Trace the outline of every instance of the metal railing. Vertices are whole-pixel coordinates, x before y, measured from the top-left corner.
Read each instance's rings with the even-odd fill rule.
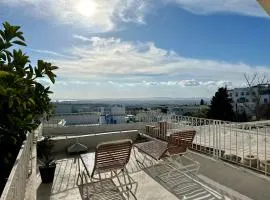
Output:
[[[220,159],[246,167],[263,173],[266,175],[270,175],[270,126],[267,124],[262,125],[261,123],[256,124],[256,122],[252,123],[236,123],[224,121],[180,116],[176,116],[172,121],[185,127],[193,127],[196,131],[196,135],[193,144],[192,149],[202,153],[209,154],[218,159]]]
[[[239,123],[217,120],[174,115],[167,115],[160,113],[140,113],[139,116],[133,116],[135,120],[127,122],[126,120],[121,121],[117,124],[99,124],[84,126],[75,126],[71,125],[63,126],[56,125],[43,130],[45,135],[55,135],[59,136],[95,134],[107,132],[129,130],[138,130],[145,134],[147,125],[152,126],[154,135],[162,139],[166,138],[168,133],[172,133],[179,130],[189,128],[194,128],[196,131],[196,135],[192,147],[192,149],[202,153],[210,155],[217,159],[221,159],[233,163],[247,167],[254,170],[259,171],[267,175],[270,173],[270,125],[269,121],[259,122]],[[167,121],[166,129],[165,131],[159,130],[159,121]],[[83,115],[86,121],[92,117],[86,113],[84,114],[72,114],[72,117]],[[69,118],[65,115],[60,115],[62,119],[66,120]]]
[[[19,152],[6,184],[1,196],[1,200],[23,200],[25,196],[26,187],[27,181],[28,176],[32,173],[31,159],[33,142],[34,134],[32,133],[28,133],[26,139],[23,144],[21,149]]]

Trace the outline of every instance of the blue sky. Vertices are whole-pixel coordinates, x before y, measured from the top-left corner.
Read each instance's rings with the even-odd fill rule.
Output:
[[[0,19],[22,27],[28,45],[25,50],[30,56],[33,64],[39,59],[48,60],[60,67],[57,73],[58,77],[55,85],[51,85],[54,99],[85,99],[110,98],[174,97],[179,98],[192,97],[211,97],[219,86],[237,87],[245,85],[243,74],[257,73],[270,75],[270,53],[269,49],[270,19],[256,1],[252,0],[113,0],[6,0],[0,0]],[[49,80],[44,79],[43,84],[49,84]]]

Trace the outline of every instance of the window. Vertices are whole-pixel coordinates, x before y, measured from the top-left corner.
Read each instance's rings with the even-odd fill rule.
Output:
[[[255,96],[257,94],[254,92],[252,92],[252,95]]]
[[[264,98],[264,104],[267,104],[268,102],[267,98]]]
[[[249,96],[249,92],[246,92],[246,95]]]
[[[238,97],[238,93],[236,91],[235,96]]]
[[[241,92],[241,96],[244,96],[244,92]]]
[[[229,93],[229,96],[232,97],[232,93]]]
[[[241,97],[238,99],[237,100],[238,103],[242,103],[246,102],[246,101],[245,97]]]

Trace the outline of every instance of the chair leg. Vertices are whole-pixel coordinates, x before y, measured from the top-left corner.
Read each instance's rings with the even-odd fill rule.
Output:
[[[124,172],[126,173],[129,183],[132,183],[130,185],[129,192],[131,193],[135,200],[137,200],[136,196],[134,195],[137,193],[138,183],[133,180],[133,179],[129,174],[127,169],[125,167]],[[132,189],[133,182],[135,185],[135,189],[133,194]],[[128,184],[127,187],[128,189]]]
[[[134,156],[136,161],[138,162],[137,153],[136,155],[135,147],[131,148],[133,149]]]
[[[93,168],[93,170],[91,174],[91,178],[95,177],[94,176],[95,170],[97,169]]]
[[[150,160],[146,154],[142,153],[143,154],[143,158],[141,162],[137,157],[137,155],[135,151],[134,146],[133,148],[134,156],[137,163],[139,163],[142,167],[146,167],[144,163],[146,162],[144,161],[148,160],[150,163],[150,165],[154,165],[154,163],[151,159]]]
[[[126,199],[130,199],[130,194],[132,195],[135,200],[137,200],[137,199],[135,195],[137,191],[138,184],[130,176],[127,169],[125,168],[123,169],[121,169],[120,173],[118,173],[115,171],[112,172],[116,175],[115,176],[119,184],[119,186],[121,189],[122,190],[121,193],[126,194],[124,195],[128,198]],[[122,174],[123,180],[124,181],[123,184],[119,177],[120,174]],[[132,191],[133,188],[132,185],[135,184],[135,192]]]
[[[78,167],[79,173],[78,171],[78,176],[76,182],[77,185],[82,185],[83,183],[83,177],[84,179],[83,175],[84,177],[84,171],[81,172],[80,160],[79,156],[77,159]],[[81,179],[81,184],[79,184],[79,179]]]

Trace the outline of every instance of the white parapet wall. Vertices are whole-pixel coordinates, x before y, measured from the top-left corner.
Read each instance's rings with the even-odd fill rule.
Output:
[[[23,143],[21,148],[18,154],[15,162],[5,186],[1,196],[0,200],[36,200],[36,142],[36,138],[42,129],[40,125],[35,131],[28,133],[26,139]]]
[[[140,122],[138,123],[132,123],[116,124],[100,125],[80,126],[67,126],[47,127],[43,126],[43,136],[72,136],[85,135],[89,135],[101,133],[131,130],[137,130],[140,132],[144,131],[146,125],[152,125],[156,126],[158,122],[145,123],[147,122]]]
[[[54,142],[53,152],[66,152],[67,148],[68,147],[78,141],[80,143],[86,146],[90,149],[94,149],[99,143],[117,140],[126,139],[130,139],[134,141],[137,137],[139,132],[137,131],[139,130],[128,130],[130,131],[125,131],[111,132],[95,134],[86,135],[72,136],[60,137],[56,137],[52,138]]]

